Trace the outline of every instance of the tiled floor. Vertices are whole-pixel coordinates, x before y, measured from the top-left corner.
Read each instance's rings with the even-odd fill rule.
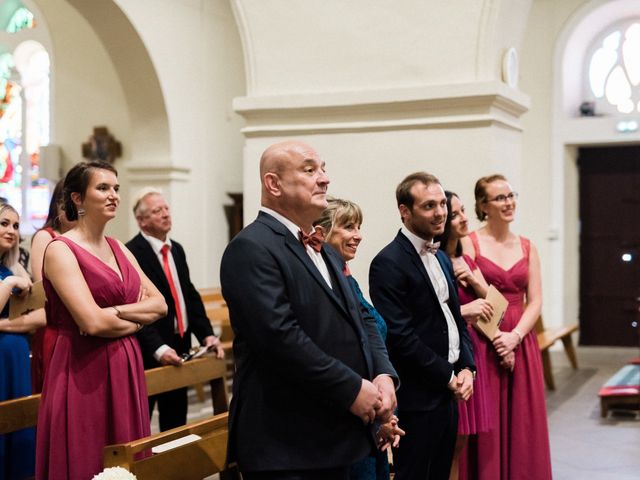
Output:
[[[562,351],[552,351],[552,358],[557,388],[554,392],[547,392],[547,401],[554,480],[640,480],[640,416],[611,415],[606,419],[600,418],[600,406],[597,392],[606,381],[630,359],[640,354],[638,348],[580,347],[577,352],[580,369],[573,371]],[[211,415],[210,400],[201,404],[191,390],[190,395],[189,422]],[[152,419],[152,431],[157,432],[157,412]]]
[[[631,358],[639,355],[638,348],[580,347],[578,352],[579,371],[572,371],[563,352],[553,352],[553,364],[556,377],[557,391],[547,393],[547,401],[554,480],[631,480],[640,478],[640,417],[632,415],[611,415],[605,419],[600,418],[600,403],[597,394],[600,387]]]

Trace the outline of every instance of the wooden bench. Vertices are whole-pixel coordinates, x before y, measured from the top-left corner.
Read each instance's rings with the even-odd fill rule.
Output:
[[[231,327],[228,306],[227,308],[226,303],[217,303],[209,302],[205,304],[207,316],[214,327],[219,327],[221,344],[225,352],[225,359],[227,367],[227,383],[228,391],[231,391],[233,376],[235,368],[232,348],[234,335]]]
[[[224,302],[220,287],[210,287],[206,288],[197,289],[202,299],[203,303],[214,302]]]
[[[145,371],[148,394],[153,395],[200,383],[209,382],[211,386],[212,403],[215,413],[227,412],[228,408],[228,399],[225,379],[226,365],[225,361],[208,356],[186,362],[182,367],[165,366]],[[0,434],[9,433],[36,425],[40,400],[40,394],[0,402]]]
[[[545,383],[548,389],[555,390],[555,384],[553,374],[549,349],[555,342],[559,340],[563,343],[564,349],[573,369],[577,369],[578,367],[576,354],[571,335],[578,330],[578,324],[575,324],[548,329],[544,327],[542,316],[540,316],[535,325],[535,330],[539,346],[541,351]]]
[[[598,394],[600,398],[601,406],[601,417],[606,418],[609,411],[616,411],[628,413],[633,413],[637,416],[640,415],[640,356],[623,367],[612,376],[600,389]]]
[[[103,452],[104,468],[119,466],[133,473],[140,480],[148,480],[199,479],[221,472],[221,478],[226,479],[238,478],[236,470],[225,470],[225,465],[228,437],[228,414],[225,412],[214,417],[193,423],[131,442],[105,447]],[[187,435],[196,435],[201,438],[174,448],[139,459],[135,458],[136,454],[171,441],[179,440]]]
[[[17,431],[25,428],[32,427],[36,425],[40,400],[40,394],[36,394],[28,396],[0,402],[0,435]]]

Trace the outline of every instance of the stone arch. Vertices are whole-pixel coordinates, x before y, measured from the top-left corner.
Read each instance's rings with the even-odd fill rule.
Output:
[[[171,152],[168,117],[163,94],[156,70],[144,43],[136,30],[122,9],[112,0],[89,2],[81,0],[67,0],[89,23],[107,51],[119,78],[125,95],[132,127],[131,152],[137,163],[145,164],[170,163]]]

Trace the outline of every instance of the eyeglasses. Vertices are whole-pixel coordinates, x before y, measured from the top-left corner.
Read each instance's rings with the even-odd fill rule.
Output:
[[[499,195],[492,199],[487,200],[488,202],[492,202],[501,203],[503,204],[508,202],[509,201],[515,202],[518,198],[518,193],[516,192],[510,192],[509,194],[505,195],[503,194]]]

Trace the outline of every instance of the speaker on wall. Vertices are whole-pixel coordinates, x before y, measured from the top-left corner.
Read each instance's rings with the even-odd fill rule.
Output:
[[[40,147],[40,176],[49,180],[55,182],[61,178],[61,148],[57,145],[52,144]]]

